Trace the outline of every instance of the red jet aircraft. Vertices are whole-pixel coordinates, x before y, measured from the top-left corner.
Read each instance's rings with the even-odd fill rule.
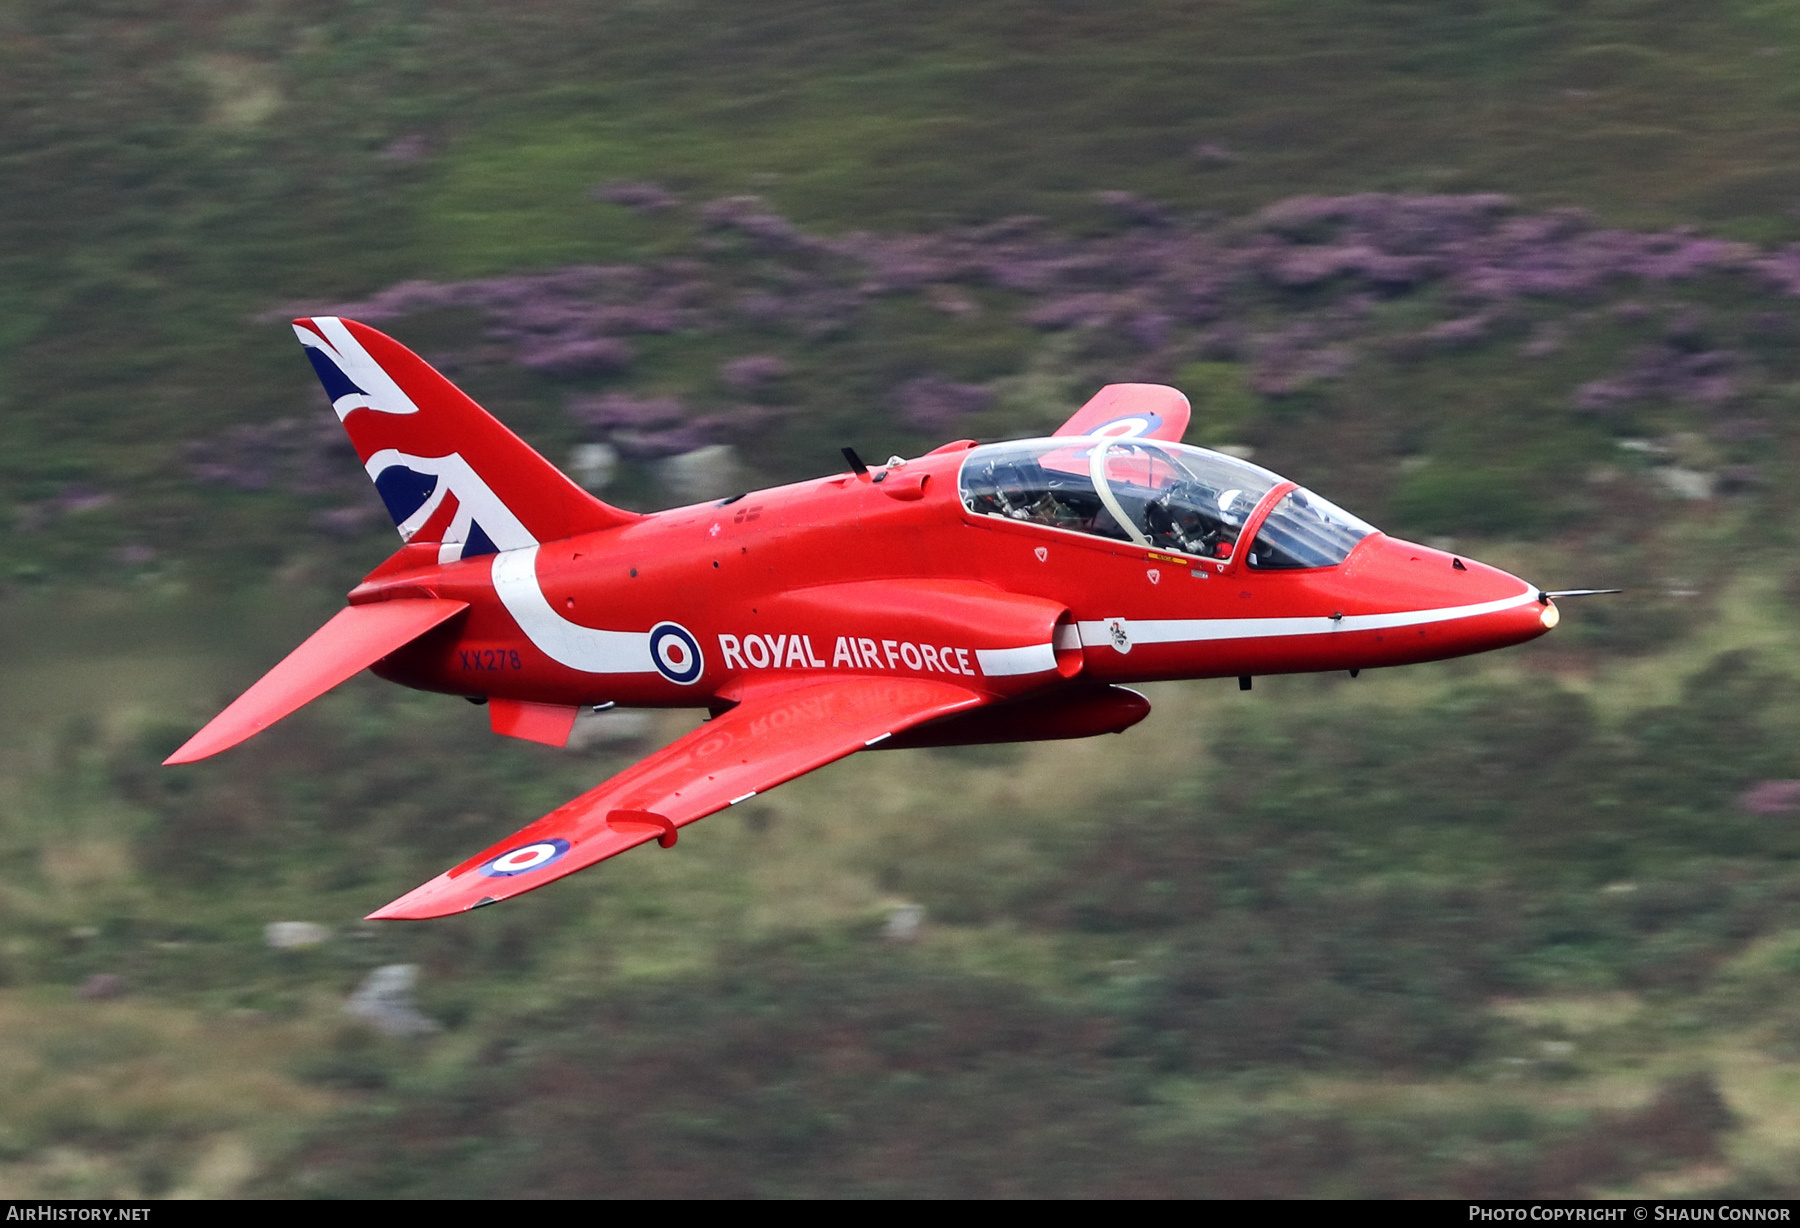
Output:
[[[846,448],[851,472],[647,515],[617,509],[586,493],[407,348],[368,326],[326,315],[295,321],[295,330],[405,543],[348,595],[346,607],[165,761],[188,764],[239,743],[365,668],[405,686],[486,701],[495,732],[561,746],[584,707],[708,707],[712,719],[625,771],[374,913],[372,919],[430,919],[498,902],[650,841],[672,846],[681,827],[859,750],[1083,737],[1125,730],[1148,714],[1148,701],[1121,683],[1215,677],[1371,668],[1460,656],[1529,641],[1557,624],[1556,597],[1492,567],[1388,536],[1293,482],[1237,458],[1181,444],[1190,406],[1174,388],[1126,384],[1105,387],[1052,437],[980,446],[966,439],[870,470]]]

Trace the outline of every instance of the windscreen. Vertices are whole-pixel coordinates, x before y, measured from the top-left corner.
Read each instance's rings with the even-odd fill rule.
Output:
[[[1377,530],[1310,491],[1298,488],[1283,497],[1267,515],[1247,557],[1250,566],[1261,569],[1295,569],[1329,567],[1342,563],[1359,541]]]

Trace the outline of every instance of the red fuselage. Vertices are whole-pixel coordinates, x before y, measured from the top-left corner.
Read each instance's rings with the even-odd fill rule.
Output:
[[[1467,655],[1531,640],[1555,624],[1555,610],[1531,585],[1498,569],[1378,533],[1363,538],[1337,567],[1259,572],[1243,556],[1222,562],[970,511],[958,493],[959,450],[936,453],[887,471],[806,481],[737,498],[669,510],[630,524],[541,545],[535,557],[535,580],[549,614],[572,629],[638,629],[674,622],[692,634],[702,657],[693,682],[674,681],[665,670],[605,671],[559,663],[496,588],[496,555],[378,574],[351,594],[352,603],[433,596],[467,602],[469,611],[376,664],[382,677],[422,690],[546,703],[718,708],[760,683],[851,674],[946,679],[1008,697],[1071,681],[1090,684],[1375,668]],[[1025,669],[1004,659],[1005,650],[1046,641],[1055,644],[1054,669]],[[1292,484],[1284,483],[1264,495],[1243,527],[1245,543]]]

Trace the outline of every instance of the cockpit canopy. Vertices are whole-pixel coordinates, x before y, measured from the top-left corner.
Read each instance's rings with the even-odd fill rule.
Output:
[[[1241,532],[1267,494],[1286,482],[1278,475],[1238,459],[1182,444],[1131,438],[1062,438],[992,444],[969,451],[961,470],[960,491],[967,510],[1209,559],[1226,560],[1234,555]],[[1246,557],[1250,566],[1262,569],[1318,568],[1338,565],[1373,528],[1311,492],[1296,488],[1285,494],[1267,514]]]

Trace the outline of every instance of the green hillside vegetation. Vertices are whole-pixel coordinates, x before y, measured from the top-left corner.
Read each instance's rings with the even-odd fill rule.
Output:
[[[1792,1194],[1800,1140],[1800,662],[1794,444],[1800,425],[1800,133],[1793,127],[1800,21],[1787,5],[1606,2],[837,3],[117,3],[13,4],[0,21],[0,605],[0,1020],[0,1193],[9,1196],[1510,1196]],[[749,483],[830,472],[845,442],[871,456],[1049,429],[1109,379],[1174,382],[1195,402],[1194,442],[1240,448],[1397,533],[1441,539],[1550,588],[1626,584],[1628,595],[1569,606],[1556,634],[1491,658],[1361,676],[1152,687],[1155,714],[1128,735],[1078,743],[862,755],[543,892],[443,923],[373,926],[356,919],[687,729],[695,716],[665,713],[563,753],[492,737],[480,710],[361,679],[215,762],[176,771],[158,761],[327,614],[395,542],[283,321],[326,305],[364,316],[429,356],[555,461],[599,441],[623,455],[607,498],[645,509],[679,502],[662,460],[696,445],[731,443]],[[340,1009],[372,969],[416,964],[421,1035],[385,1036]],[[323,925],[304,945],[270,946],[267,924]]]

